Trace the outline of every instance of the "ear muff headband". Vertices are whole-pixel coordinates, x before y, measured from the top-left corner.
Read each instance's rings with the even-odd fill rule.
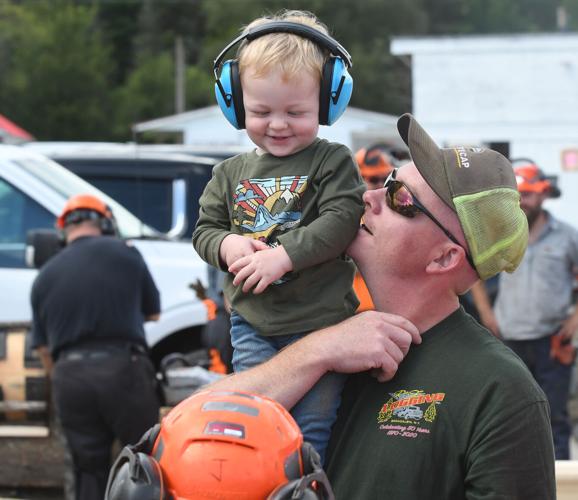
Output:
[[[242,34],[229,43],[219,54],[214,61],[215,93],[218,104],[226,118],[236,129],[245,129],[245,117],[240,77],[236,60],[230,60],[222,62],[227,52],[234,46],[244,40],[252,41],[257,38],[273,33],[291,33],[310,40],[327,50],[332,56],[326,62],[322,71],[322,77],[320,93],[320,104],[319,121],[321,125],[331,125],[338,119],[345,110],[351,97],[352,89],[352,79],[348,72],[348,68],[352,67],[351,56],[344,47],[331,37],[309,26],[289,21],[273,21],[256,27]]]

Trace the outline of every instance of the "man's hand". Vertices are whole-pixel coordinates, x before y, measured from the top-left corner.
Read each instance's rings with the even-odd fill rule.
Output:
[[[254,287],[253,294],[261,294],[268,286],[293,268],[291,260],[282,245],[277,247],[259,251],[250,255],[241,258],[232,264],[228,270],[236,275],[233,281],[233,285],[238,286],[245,281],[242,288],[243,292],[247,293]]]
[[[234,234],[230,234],[224,238],[220,245],[219,254],[222,261],[229,267],[235,262],[241,258],[253,254],[259,250],[264,250],[269,248],[266,244],[258,240]]]
[[[210,385],[209,389],[251,392],[265,395],[278,401],[288,409],[292,408],[327,371],[350,373],[371,370],[379,381],[387,381],[394,376],[400,363],[407,353],[412,342],[416,344],[421,343],[421,337],[417,328],[409,321],[397,315],[368,311],[355,316],[339,324],[312,333],[282,349],[277,355],[265,362],[248,370],[228,376]]]
[[[316,343],[312,348],[318,349],[325,365],[326,371],[334,371],[344,373],[353,373],[370,370],[375,377],[381,382],[390,380],[395,374],[400,364],[408,352],[411,344],[420,344],[422,340],[418,329],[409,321],[401,316],[373,311],[365,311],[339,324],[311,334],[304,339]]]
[[[496,319],[495,314],[491,308],[487,311],[479,311],[480,321],[496,338],[501,338],[499,331],[498,323]]]
[[[566,339],[572,339],[573,336],[575,336],[578,329],[578,308],[573,315],[567,318],[562,325],[560,329],[557,333]]]

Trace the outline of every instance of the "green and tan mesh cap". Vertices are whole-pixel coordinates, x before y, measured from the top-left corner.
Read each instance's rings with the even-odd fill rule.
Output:
[[[502,271],[514,272],[523,257],[528,241],[528,228],[527,219],[520,207],[520,198],[511,162],[497,152],[483,147],[467,147],[439,148],[411,114],[404,114],[398,120],[397,125],[399,133],[409,149],[413,161],[422,176],[437,195],[457,214],[480,279],[486,279]]]

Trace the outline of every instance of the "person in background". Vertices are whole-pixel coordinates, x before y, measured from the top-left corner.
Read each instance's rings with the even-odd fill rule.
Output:
[[[533,499],[555,499],[554,455],[547,399],[521,360],[460,307],[458,297],[479,280],[503,271],[513,272],[522,259],[528,240],[528,228],[511,164],[500,153],[479,147],[456,147],[440,149],[411,114],[399,118],[397,127],[414,160],[393,173],[382,188],[364,193],[366,208],[362,225],[348,252],[359,268],[372,295],[377,310],[360,313],[339,324],[312,333],[287,347],[268,362],[216,382],[210,389],[244,391],[267,395],[290,409],[319,377],[328,371],[356,374],[349,377],[329,447],[326,469],[337,499],[386,500]]]
[[[205,305],[207,309],[207,323],[203,328],[201,334],[201,341],[203,346],[207,348],[216,350],[225,368],[225,373],[230,373],[233,371],[232,364],[232,357],[233,349],[231,343],[230,330],[231,326],[230,321],[230,306],[227,302],[224,296],[223,291],[224,272],[212,266],[209,266],[208,275],[208,286],[206,289],[198,279],[196,283],[191,285],[197,296]]]
[[[379,144],[375,144],[366,148],[361,148],[356,152],[355,157],[359,170],[368,190],[381,189],[385,181],[393,169],[393,161],[386,153],[383,146]],[[360,303],[357,312],[361,312],[374,309],[374,305],[364,280],[359,271],[356,271],[353,286]]]
[[[216,166],[200,200],[200,215],[192,237],[195,250],[208,263],[228,273],[224,285],[225,296],[231,305],[231,332],[234,371],[242,371],[265,361],[287,345],[314,330],[340,321],[354,314],[359,304],[352,287],[355,266],[344,252],[355,235],[363,209],[362,196],[365,188],[348,147],[318,138],[319,124],[331,125],[345,111],[352,91],[352,80],[347,70],[351,63],[349,55],[327,32],[327,28],[310,12],[284,11],[274,16],[256,19],[229,45],[241,42],[237,60],[223,63],[216,93],[224,113],[237,128],[244,128],[257,149],[229,159]],[[328,373],[293,410],[293,416],[301,428],[306,440],[312,443],[323,459],[331,425],[335,418],[344,378],[341,374]],[[237,104],[234,118],[230,117],[229,97]],[[219,91],[233,81],[231,95]]]
[[[63,232],[67,246],[42,266],[32,288],[31,301],[33,314],[32,345],[38,352],[51,381],[55,405],[72,458],[77,500],[101,500],[104,496],[114,440],[118,439],[123,445],[136,442],[146,429],[158,422],[159,411],[154,368],[147,351],[143,322],[158,320],[160,312],[160,297],[150,272],[138,251],[116,238],[113,214],[101,200],[91,195],[78,195],[69,199],[57,220],[57,225]]]
[[[567,407],[575,349],[572,343],[578,329],[578,310],[573,303],[572,293],[578,262],[578,230],[552,216],[543,206],[545,199],[560,196],[560,191],[534,163],[526,163],[515,168],[517,183],[521,196],[521,206],[527,218],[529,227],[529,246],[518,269],[510,275],[500,274],[498,292],[492,309],[483,283],[479,283],[472,291],[481,322],[517,354],[524,361],[547,396],[550,405],[552,430],[557,460],[566,460],[570,458],[570,446],[571,426]]]

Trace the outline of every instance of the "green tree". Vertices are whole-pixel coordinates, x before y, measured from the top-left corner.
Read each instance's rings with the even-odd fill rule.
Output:
[[[4,53],[10,55],[3,64],[0,80],[0,109],[40,139],[64,140],[71,139],[97,140],[110,138],[108,118],[111,106],[108,89],[108,78],[112,67],[107,46],[103,44],[100,35],[94,24],[95,8],[76,4],[66,0],[39,0],[20,4],[4,2],[0,4],[0,45]]]
[[[115,106],[116,112],[114,122],[116,126],[113,132],[116,139],[121,140],[130,140],[131,125],[146,120],[174,114],[174,61],[171,53],[165,53],[143,59],[141,63],[130,75],[125,85],[115,91]],[[189,66],[186,71],[187,103],[187,110],[205,106],[213,101],[213,83],[211,75],[194,66]]]

